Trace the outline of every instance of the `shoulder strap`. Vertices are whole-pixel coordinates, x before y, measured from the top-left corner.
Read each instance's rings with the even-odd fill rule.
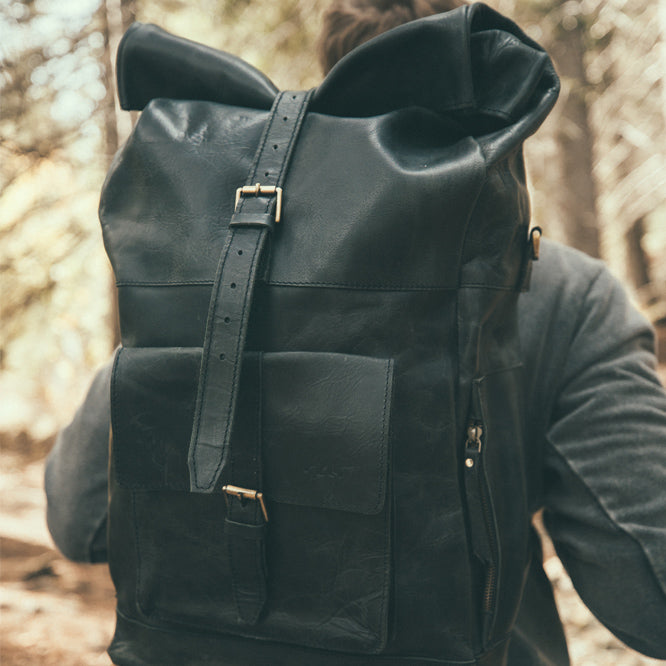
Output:
[[[245,186],[237,190],[235,211],[230,222],[228,235],[219,262],[209,307],[193,426],[188,457],[191,492],[213,493],[228,456],[247,327],[254,286],[263,249],[274,223],[280,221],[283,182],[312,92],[282,92],[276,97]]]

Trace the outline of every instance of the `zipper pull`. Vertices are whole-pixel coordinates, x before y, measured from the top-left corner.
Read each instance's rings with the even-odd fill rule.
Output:
[[[478,423],[472,422],[467,429],[467,438],[465,444],[465,449],[466,453],[465,464],[467,468],[472,469],[476,464],[481,453],[482,445],[483,427]]]
[[[484,430],[482,423],[478,421],[471,421],[468,426],[465,444],[465,482],[472,540],[474,554],[483,565],[485,571],[483,587],[481,626],[480,630],[481,642],[484,647],[488,645],[494,620],[498,574],[497,564],[499,556],[488,486],[484,471],[482,454]]]

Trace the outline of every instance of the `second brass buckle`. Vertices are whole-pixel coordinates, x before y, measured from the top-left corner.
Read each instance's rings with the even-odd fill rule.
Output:
[[[225,493],[225,500],[228,506],[228,496],[232,496],[242,500],[247,500],[258,501],[260,505],[265,521],[268,522],[268,516],[263,494],[260,492],[231,485],[224,485],[221,490]]]
[[[262,186],[259,182],[254,185],[248,185],[241,187],[236,190],[235,205],[234,210],[237,210],[239,202],[242,196],[257,196],[266,194],[271,195],[276,195],[277,197],[275,213],[275,222],[279,223],[281,218],[282,200],[282,188],[275,186]]]

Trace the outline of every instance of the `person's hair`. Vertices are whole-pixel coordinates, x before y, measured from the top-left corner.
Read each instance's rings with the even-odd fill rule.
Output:
[[[454,9],[465,4],[465,0],[335,0],[325,13],[317,48],[319,62],[325,75],[341,58],[359,45],[388,30],[413,20]]]

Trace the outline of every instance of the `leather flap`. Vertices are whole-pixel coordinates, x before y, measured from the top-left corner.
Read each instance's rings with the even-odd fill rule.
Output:
[[[364,117],[384,114],[404,108],[419,107],[459,121],[472,136],[488,138],[481,141],[487,153],[495,153],[510,150],[537,130],[556,102],[561,85],[548,54],[514,23],[481,2],[455,10],[413,21],[381,34],[358,47],[338,62],[315,92],[311,106],[312,111],[347,117]],[[493,133],[512,127],[509,136],[492,137]]]
[[[239,407],[257,402],[243,397],[260,391],[260,424],[255,419],[237,418],[236,425],[247,430],[253,427],[259,429],[262,444],[264,491],[268,501],[369,514],[380,513],[385,503],[388,463],[389,424],[393,363],[387,360],[341,354],[286,352],[261,354],[261,387],[241,379]],[[116,479],[120,485],[137,490],[188,490],[187,457],[201,356],[200,348],[126,348],[120,350],[116,358],[112,382],[113,459]],[[233,430],[232,439],[242,442],[255,434]],[[231,482],[228,470],[223,470],[221,483]]]
[[[448,12],[409,22],[379,35],[359,46],[338,62],[318,88],[313,101],[313,109],[344,116],[361,116],[378,115],[402,108],[417,106],[441,113],[456,111],[475,111],[506,118],[513,116],[538,89],[543,93],[558,86],[557,78],[547,53],[514,23],[483,4],[477,3]],[[539,89],[535,85],[541,78]]]
[[[280,502],[309,506],[316,497],[317,505],[329,508],[367,513],[379,513],[384,503],[388,457],[389,414],[392,382],[392,363],[383,359],[337,354],[311,353],[277,353],[264,355],[262,384],[264,477],[268,496]]]
[[[512,22],[483,4],[479,3],[408,23],[375,37],[352,51],[335,66],[315,92],[311,106],[312,111],[343,117],[369,117],[417,106],[441,115],[461,116],[474,136],[488,134],[520,121],[514,133],[512,144],[524,139],[537,129],[556,101],[559,90],[559,81],[548,55]],[[136,23],[126,33],[119,46],[117,62],[119,97],[123,109],[140,110],[153,98],[208,101],[257,109],[269,109],[277,90],[268,77],[237,57],[170,34],[155,26]]]
[[[125,110],[141,110],[154,98],[209,101],[258,109],[269,109],[278,90],[266,76],[244,61],[230,54],[172,35],[156,26],[137,22],[128,29],[120,42],[117,55],[118,94],[121,107]]]

